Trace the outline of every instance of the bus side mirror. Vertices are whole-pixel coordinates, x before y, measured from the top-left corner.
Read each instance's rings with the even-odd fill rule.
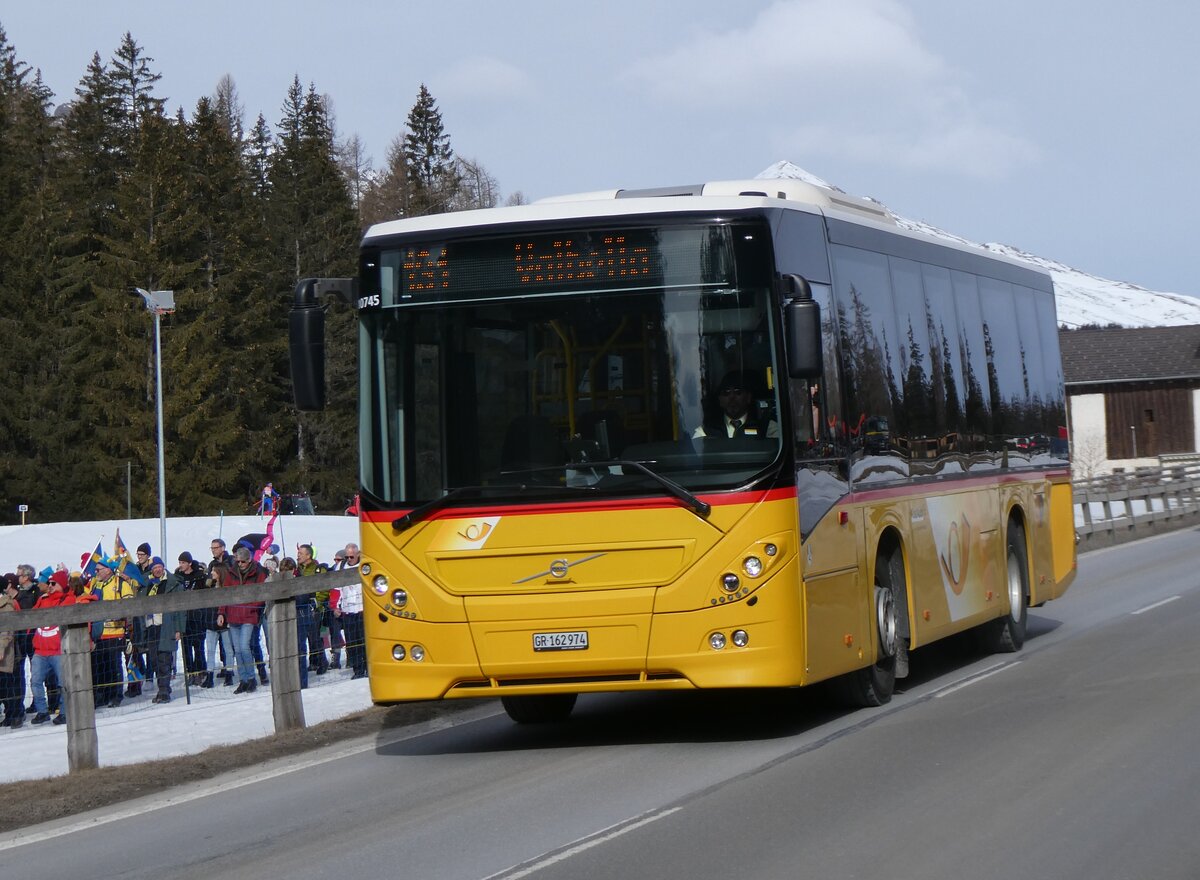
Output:
[[[297,409],[301,411],[319,411],[325,409],[325,372],[324,309],[317,305],[309,307],[293,307],[289,314],[289,351],[294,397]]]
[[[347,303],[353,304],[357,289],[357,279],[341,278],[309,278],[300,280],[295,289],[293,305],[289,313],[289,353],[294,397],[297,409],[301,411],[319,411],[325,409],[325,375],[324,308],[320,305],[319,296],[323,294],[337,294]]]
[[[787,275],[782,279],[785,285],[785,293],[791,293],[794,297],[785,306],[785,327],[788,371],[790,378],[818,378],[823,371],[820,306],[811,296],[811,290],[806,280],[798,275]]]

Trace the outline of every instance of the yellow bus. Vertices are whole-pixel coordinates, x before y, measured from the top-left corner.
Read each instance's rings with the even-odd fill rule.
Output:
[[[363,239],[358,279],[309,279],[298,284],[291,315],[293,378],[300,409],[323,407],[323,293],[339,292],[358,309],[359,329],[362,577],[371,693],[375,703],[496,696],[518,723],[567,718],[580,692],[794,686],[831,680],[854,705],[883,705],[908,671],[909,651],[970,628],[993,650],[1019,650],[1025,638],[1027,609],[1061,595],[1075,575],[1075,553],[1062,378],[1051,278],[1027,265],[901,228],[873,203],[795,181],[753,179],[674,189],[591,193],[520,206],[398,220],[374,226]],[[1045,444],[1009,442],[1035,435]]]

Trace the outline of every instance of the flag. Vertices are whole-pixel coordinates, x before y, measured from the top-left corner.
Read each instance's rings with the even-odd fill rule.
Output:
[[[105,556],[102,546],[102,541],[98,540],[96,547],[89,556],[85,554],[82,571],[89,579],[95,576],[97,563],[105,560]]]
[[[116,531],[113,556],[119,559],[124,558],[132,561],[132,557],[122,539],[118,528]]]
[[[125,579],[133,582],[140,586],[145,586],[148,582],[147,577],[129,557],[120,557],[115,560],[117,574]]]
[[[141,586],[146,586],[148,582],[146,576],[138,567],[131,557],[127,548],[120,536],[118,527],[114,544],[114,554],[116,565],[116,571],[118,575]]]
[[[267,524],[265,536],[261,541],[258,548],[254,553],[253,559],[258,562],[274,542],[273,534],[276,521],[279,515],[278,508],[272,511],[271,516]]]

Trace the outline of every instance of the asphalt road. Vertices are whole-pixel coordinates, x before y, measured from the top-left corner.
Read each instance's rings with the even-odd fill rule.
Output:
[[[822,691],[611,695],[582,698],[569,724],[541,729],[515,726],[490,702],[449,726],[430,725],[297,758],[109,810],[0,835],[3,877],[288,878],[635,878],[1006,878],[1189,878],[1200,877],[1200,637],[1200,532],[1189,530],[1081,556],[1079,577],[1065,598],[1030,613],[1030,639],[1020,654],[983,656],[959,639],[914,653],[912,678],[884,709],[847,711],[833,707]]]

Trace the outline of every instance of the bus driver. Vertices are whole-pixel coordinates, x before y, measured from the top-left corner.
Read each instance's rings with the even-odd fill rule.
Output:
[[[765,425],[751,409],[753,384],[749,371],[731,371],[725,375],[718,387],[716,396],[721,412],[708,419],[693,432],[692,439],[709,438],[722,438],[759,437],[774,439],[779,438],[779,426],[775,420],[766,420]]]

